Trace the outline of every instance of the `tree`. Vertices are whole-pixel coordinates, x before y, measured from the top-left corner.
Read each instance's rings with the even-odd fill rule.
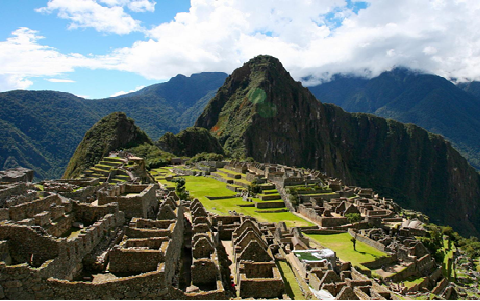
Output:
[[[354,223],[360,222],[362,219],[361,214],[359,213],[349,213],[345,215],[349,223],[353,224]]]
[[[182,200],[186,200],[188,197],[187,192],[186,194],[185,182],[186,184],[185,178],[179,177],[181,178],[176,178],[172,180],[172,181],[176,183],[175,191],[178,197]]]
[[[353,243],[353,248],[355,252],[356,250],[356,239],[357,233],[355,233],[355,236],[351,238],[351,242]]]
[[[261,188],[257,183],[256,178],[255,180],[251,182],[251,183],[247,188],[248,191],[250,195],[254,195],[261,192]]]

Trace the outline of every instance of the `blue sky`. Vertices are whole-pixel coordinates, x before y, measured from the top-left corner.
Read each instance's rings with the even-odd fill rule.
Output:
[[[0,0],[0,91],[21,89],[65,91],[88,98],[101,98],[136,90],[141,87],[164,81],[178,74],[188,75],[205,71],[220,71],[229,73],[255,55],[268,54],[278,57],[290,73],[297,79],[307,77],[311,80],[306,85],[328,80],[332,74],[339,72],[371,76],[400,65],[462,80],[480,79],[480,47],[479,19],[480,3],[472,0],[431,0],[427,1],[405,0],[400,1],[382,0],[357,1],[351,0],[293,1],[279,0],[65,0]]]

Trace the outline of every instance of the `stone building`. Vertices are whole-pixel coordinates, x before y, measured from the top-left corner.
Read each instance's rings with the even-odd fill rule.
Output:
[[[260,230],[257,223],[251,220],[245,220],[232,234],[232,239],[236,280],[239,291],[239,296],[243,298],[282,298],[285,289],[283,280],[279,270],[276,265],[274,257],[265,237]]]

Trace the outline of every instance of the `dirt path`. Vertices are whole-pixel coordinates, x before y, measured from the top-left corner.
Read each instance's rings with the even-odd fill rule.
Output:
[[[233,252],[232,241],[222,241],[222,244],[224,247],[229,259],[232,263],[229,267],[230,269],[231,275],[234,275],[235,278],[235,272],[234,263]]]

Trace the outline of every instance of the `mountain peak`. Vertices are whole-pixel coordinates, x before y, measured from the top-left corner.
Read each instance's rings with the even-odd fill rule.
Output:
[[[86,169],[98,163],[102,158],[106,156],[112,151],[137,146],[145,143],[152,144],[150,138],[139,128],[134,124],[134,120],[127,117],[125,113],[121,112],[114,112],[103,118],[92,127],[85,135],[82,141],[78,146],[69,163],[63,177],[66,178],[73,178],[78,176]]]

